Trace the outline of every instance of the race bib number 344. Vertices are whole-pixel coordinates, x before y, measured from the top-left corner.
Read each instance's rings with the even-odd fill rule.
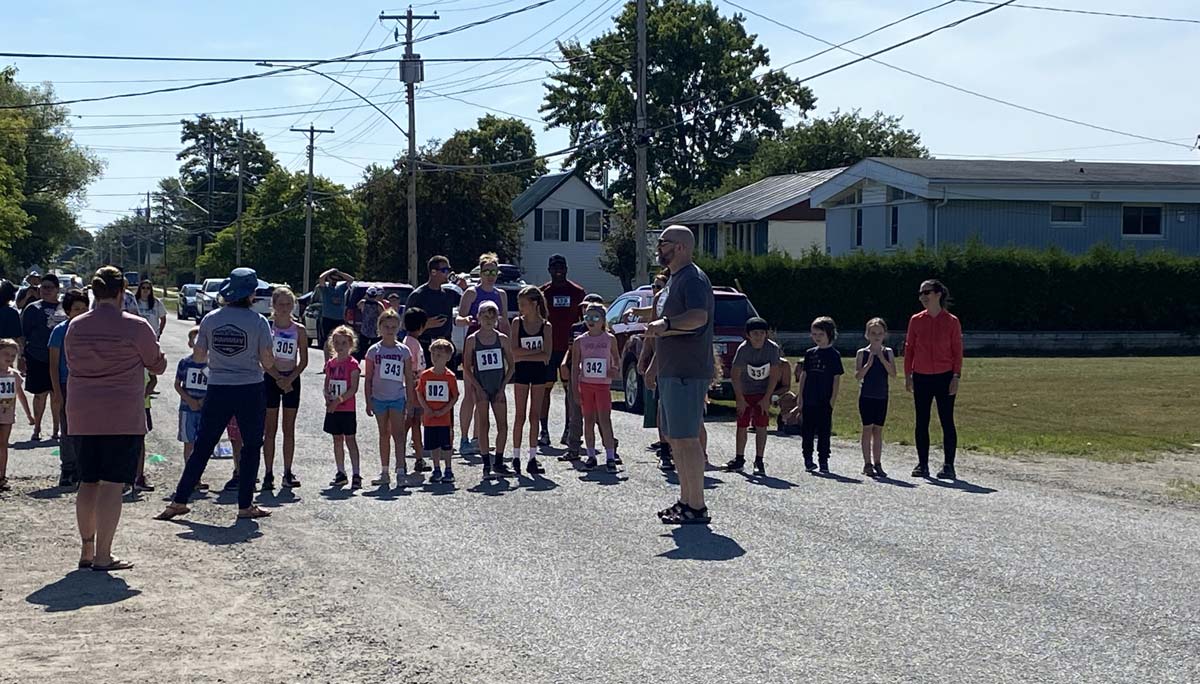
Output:
[[[526,337],[521,339],[521,345],[525,350],[539,351],[543,349],[543,341],[542,337]]]

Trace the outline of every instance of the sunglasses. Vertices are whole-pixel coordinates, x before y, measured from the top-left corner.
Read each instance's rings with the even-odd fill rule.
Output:
[[[594,323],[603,320],[602,316],[598,314],[588,314],[584,316],[584,320],[589,323]]]
[[[937,293],[936,292],[936,291],[932,289],[923,289],[925,290],[920,290],[919,293],[922,296],[926,296]]]
[[[444,266],[439,268],[433,269],[433,271],[443,273],[450,273],[452,269],[448,266]]]
[[[481,276],[498,276],[501,272],[497,269],[486,269],[480,271]]]
[[[670,240],[662,239],[661,238],[657,240],[657,246],[661,246],[665,244],[674,244],[674,241]]]

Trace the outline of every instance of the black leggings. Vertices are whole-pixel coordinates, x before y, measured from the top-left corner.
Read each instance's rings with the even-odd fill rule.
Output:
[[[930,445],[929,429],[932,404],[936,400],[938,416],[942,427],[945,457],[945,465],[954,466],[957,442],[957,433],[954,421],[955,395],[949,394],[949,388],[954,372],[946,372],[939,374],[924,374],[914,373],[912,382],[915,407],[915,441],[920,465],[928,466]]]

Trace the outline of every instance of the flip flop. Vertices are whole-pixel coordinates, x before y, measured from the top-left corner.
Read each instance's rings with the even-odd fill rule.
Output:
[[[179,516],[187,514],[191,510],[186,506],[169,506],[160,513],[153,519],[167,521]]]
[[[93,567],[93,562],[85,560],[80,560],[78,563],[78,569],[89,569]]]
[[[267,517],[271,515],[271,513],[256,506],[255,506],[245,512],[239,512],[237,516],[238,519],[253,519]]]
[[[92,564],[91,569],[98,572],[108,572],[112,571],[132,569],[134,564],[114,557],[109,564],[103,566]]]

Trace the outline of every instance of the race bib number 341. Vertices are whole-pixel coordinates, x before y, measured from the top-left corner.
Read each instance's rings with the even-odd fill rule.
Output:
[[[348,387],[347,381],[343,380],[331,380],[328,381],[328,387],[329,397],[332,398],[344,394]]]

